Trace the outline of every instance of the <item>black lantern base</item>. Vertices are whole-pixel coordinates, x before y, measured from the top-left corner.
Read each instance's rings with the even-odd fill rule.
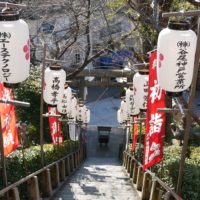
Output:
[[[172,97],[178,97],[182,96],[183,92],[166,92],[166,95]]]
[[[135,115],[129,115],[132,117],[138,117],[139,114]]]
[[[140,112],[146,112],[148,110],[146,109],[140,109]]]
[[[4,87],[9,88],[18,88],[20,84],[21,83],[14,83],[16,84],[12,83],[4,83]]]
[[[51,108],[56,107],[58,106],[56,105],[54,105],[48,104],[48,107],[53,107]]]

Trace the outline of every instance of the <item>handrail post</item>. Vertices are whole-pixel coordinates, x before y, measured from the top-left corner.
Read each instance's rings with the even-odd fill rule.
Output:
[[[152,184],[151,192],[150,197],[150,199],[148,200],[158,200],[159,198],[159,184],[155,179]]]
[[[81,164],[81,147],[79,150],[79,167]]]
[[[125,169],[127,170],[128,157],[128,155],[126,151],[125,158]]]
[[[53,189],[58,187],[59,183],[60,183],[59,174],[59,167],[57,162],[51,169],[51,175],[52,187]]]
[[[74,165],[76,170],[77,166],[77,152],[74,152],[73,157],[74,157],[73,161],[74,159]]]
[[[131,157],[129,154],[128,157],[127,168],[127,172],[130,173],[130,169]]]
[[[149,199],[150,195],[152,182],[151,179],[151,175],[147,172],[145,172],[144,175],[142,190],[141,200],[142,198],[142,200]]]
[[[62,160],[59,164],[60,180],[60,181],[64,181],[65,179],[66,174],[65,173],[65,160]]]
[[[66,175],[69,176],[70,174],[70,170],[71,172],[70,167],[70,156],[68,156],[65,161],[66,163]]]
[[[9,192],[9,200],[20,200],[19,192],[17,187],[15,187],[10,190],[9,190],[8,194]]]
[[[132,178],[133,176],[133,172],[134,160],[135,159],[131,158],[130,167],[130,173],[129,177]]]
[[[75,167],[74,164],[74,160],[73,156],[74,158],[73,154],[69,157],[71,157],[71,164],[72,168],[71,166],[71,172],[73,172]]]
[[[33,177],[29,179],[28,183],[29,199],[32,200],[40,200],[40,195],[38,182],[38,178],[37,176],[33,176]]]
[[[165,200],[174,200],[175,199],[171,194],[170,192],[166,192],[164,199]]]
[[[137,176],[136,186],[137,190],[141,191],[142,190],[143,178],[144,172],[142,166],[139,166]]]
[[[45,169],[42,173],[42,179],[41,183],[42,191],[42,196],[45,197],[50,197],[52,194],[52,185],[51,180],[50,169],[49,168]]]
[[[80,155],[81,164],[83,161],[83,154],[84,148],[82,144],[81,148]]]
[[[136,183],[137,179],[137,173],[138,175],[137,171],[138,173],[138,167],[136,161],[134,164],[133,173],[133,177],[132,182],[133,184]]]
[[[126,155],[125,151],[123,151],[123,165],[125,168],[125,159]]]

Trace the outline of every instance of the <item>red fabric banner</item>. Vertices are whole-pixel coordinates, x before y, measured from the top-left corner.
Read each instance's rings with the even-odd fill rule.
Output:
[[[165,106],[165,93],[160,87],[158,84],[157,78],[156,67],[156,62],[157,54],[155,51],[150,54],[149,82],[148,93],[147,107],[146,124],[146,129],[144,145],[144,154],[143,163],[144,169],[146,169],[155,164],[161,161],[163,157],[163,138],[165,134],[165,113],[161,112],[157,112],[157,108],[164,108]]]
[[[134,151],[136,146],[137,139],[138,133],[138,124],[137,123],[133,123],[133,132],[132,145],[132,151]],[[137,119],[137,117],[134,117],[134,121],[138,120]]]
[[[16,123],[15,106],[10,104],[2,103],[0,103],[0,113],[2,130],[3,140],[4,152],[4,156],[7,156],[17,148],[19,144],[18,133],[17,126],[16,128]],[[9,100],[13,100],[12,91],[12,89],[4,87],[3,83],[0,83],[0,99]]]
[[[65,141],[64,140],[62,135],[61,126],[60,122],[58,122],[56,117],[49,117],[49,121],[50,131],[52,139],[53,144],[61,144]],[[54,115],[58,114],[57,109],[56,107],[48,107],[48,111],[49,115]]]

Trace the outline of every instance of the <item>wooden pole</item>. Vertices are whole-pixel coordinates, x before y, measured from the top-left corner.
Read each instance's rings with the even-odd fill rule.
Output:
[[[138,154],[139,154],[138,157],[140,162],[142,158],[141,146],[142,144],[142,122],[139,123],[140,127],[139,125],[140,129],[139,136],[139,143]]]
[[[45,67],[46,61],[45,63],[46,52],[46,48],[47,48],[46,44],[44,44],[43,55],[42,71],[41,74],[42,72],[41,79],[41,91],[40,106],[40,145],[41,151],[40,149],[41,153],[41,164],[43,168],[44,166],[44,156],[43,141],[43,94],[44,78],[44,73]]]
[[[27,5],[23,4],[17,4],[5,2],[0,2],[0,6],[3,7],[16,8],[17,7],[23,9],[27,8]]]
[[[162,17],[168,18],[167,17],[177,16],[181,17],[182,16],[199,16],[200,14],[200,10],[194,10],[192,11],[188,11],[178,12],[174,12],[164,13],[163,12]]]
[[[129,141],[130,127],[131,126],[126,126],[126,130],[125,128],[126,132],[126,144],[125,149],[128,150]]]
[[[18,101],[14,100],[10,100],[0,99],[0,103],[13,104],[11,105],[26,107],[30,107],[30,103],[26,102]]]
[[[196,53],[195,57],[194,68],[193,79],[190,92],[188,106],[188,110],[189,110],[186,116],[186,124],[185,129],[184,140],[181,155],[181,159],[180,163],[178,180],[176,192],[179,194],[181,193],[181,189],[182,185],[184,171],[185,161],[188,144],[190,129],[192,121],[192,115],[191,111],[193,104],[195,98],[196,86],[198,75],[199,64],[200,54],[200,18],[198,18],[198,22],[197,41]]]
[[[4,187],[7,187],[8,184],[7,177],[6,164],[6,160],[4,156],[4,152],[3,137],[2,129],[1,118],[0,120],[0,148],[1,160],[3,172],[3,181]]]

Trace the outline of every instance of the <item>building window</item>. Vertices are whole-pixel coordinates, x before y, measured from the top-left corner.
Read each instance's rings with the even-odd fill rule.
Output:
[[[81,59],[81,55],[79,53],[75,53],[75,62],[76,64],[80,63]]]

